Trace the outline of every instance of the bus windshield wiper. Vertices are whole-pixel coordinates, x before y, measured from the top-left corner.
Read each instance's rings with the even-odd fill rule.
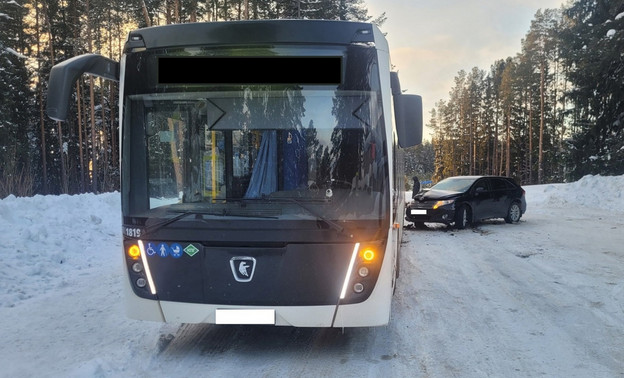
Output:
[[[197,213],[193,211],[184,211],[179,214],[171,218],[166,219],[158,223],[151,225],[145,229],[143,233],[144,237],[153,233],[172,223],[173,223],[189,215],[192,215]]]
[[[164,220],[158,223],[151,225],[144,230],[143,235],[149,235],[157,231],[170,224],[190,215],[202,215],[219,216],[223,217],[228,216],[244,217],[263,218],[267,218],[276,219],[278,214],[262,214],[258,212],[251,213],[243,212],[238,212],[226,209],[218,210],[182,210],[168,209],[169,212],[176,213],[180,213],[175,216]]]
[[[284,201],[289,203],[293,203],[297,205],[305,210],[312,215],[316,217],[321,221],[327,224],[336,231],[340,233],[344,233],[344,227],[343,227],[335,221],[329,219],[324,216],[319,212],[307,206],[304,202],[292,197],[282,197],[278,198],[268,198],[269,201],[276,201],[274,202]]]

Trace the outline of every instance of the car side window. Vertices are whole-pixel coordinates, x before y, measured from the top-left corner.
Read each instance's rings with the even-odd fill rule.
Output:
[[[474,193],[480,193],[485,192],[489,190],[488,180],[486,179],[481,179],[477,181],[475,185]]]
[[[510,190],[518,188],[517,187],[517,185],[511,181],[507,180],[504,180],[507,188],[508,189]]]
[[[506,190],[507,188],[507,186],[504,180],[500,179],[492,179],[491,182],[493,191],[502,190]]]

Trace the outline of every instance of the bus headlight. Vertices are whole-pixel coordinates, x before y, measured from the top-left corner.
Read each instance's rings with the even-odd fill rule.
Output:
[[[368,276],[370,272],[369,271],[368,267],[362,266],[364,267],[360,267],[358,271],[358,275],[363,278]]]
[[[361,283],[355,283],[353,287],[354,292],[359,294],[360,293],[364,291],[364,285]]]
[[[146,279],[141,277],[136,280],[136,284],[138,287],[143,288],[147,285],[147,281]]]

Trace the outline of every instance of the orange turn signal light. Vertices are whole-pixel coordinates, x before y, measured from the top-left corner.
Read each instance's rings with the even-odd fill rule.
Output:
[[[128,255],[131,259],[136,260],[140,259],[141,253],[140,249],[138,245],[131,245],[128,250]]]
[[[369,248],[365,248],[361,253],[361,257],[367,262],[372,262],[375,257],[375,252],[373,249]]]

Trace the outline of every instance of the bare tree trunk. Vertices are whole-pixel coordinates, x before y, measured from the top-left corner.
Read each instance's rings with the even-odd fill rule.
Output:
[[[498,167],[498,155],[499,133],[499,107],[500,105],[497,99],[496,106],[496,110],[494,123],[495,123],[494,137],[493,150],[492,174],[497,176],[499,172]]]
[[[543,144],[544,122],[544,72],[545,68],[544,65],[544,61],[542,60],[540,68],[540,125],[539,144],[538,167],[538,184],[543,184]]]
[[[83,112],[82,121],[82,135],[83,143],[86,149],[83,150],[85,158],[84,177],[85,175],[85,192],[91,189],[91,180],[92,174],[91,170],[92,166],[90,162],[89,143],[89,139],[90,139],[88,123],[89,123],[89,116],[87,110],[89,106],[87,96],[83,94],[82,88],[81,87],[82,100],[81,100]]]
[[[62,136],[62,121],[57,121],[58,138],[59,146],[60,157],[61,171],[61,183],[62,193],[67,194],[68,192],[68,182],[66,169],[65,156],[65,150],[63,141]]]
[[[94,87],[94,81],[93,76],[89,76],[90,107],[91,125],[91,153],[92,151],[90,170],[92,182],[92,193],[98,193],[98,155],[96,141],[96,134],[97,134],[95,122],[95,110]],[[86,3],[87,25],[87,30],[88,48],[90,52],[93,51],[92,41],[91,24],[88,18],[90,10],[90,2],[87,0]]]
[[[115,106],[111,106],[110,111],[110,118],[111,140],[111,165],[116,168],[118,167],[117,138],[119,137],[118,132],[117,134]],[[114,95],[115,87],[114,82],[109,82],[109,104],[114,104]]]
[[[214,14],[213,7],[213,0],[207,0],[206,2],[207,16],[207,20],[210,21],[214,21],[213,18],[213,12]]]
[[[101,78],[99,78],[100,84],[100,101],[101,123],[102,127],[101,132],[101,137],[97,139],[102,145],[103,157],[102,161],[103,181],[101,186],[104,191],[108,191],[110,186],[109,167],[109,159],[108,148],[109,144],[108,139],[108,132],[106,128],[107,123],[105,119],[105,95],[104,80]]]
[[[82,103],[81,84],[81,80],[77,80],[77,107],[78,117],[77,115],[78,123],[79,147],[80,175],[80,191],[81,193],[85,191],[85,176],[84,153],[83,141],[82,118]]]
[[[567,79],[564,78],[567,77],[567,73],[564,73],[563,87],[562,92],[562,104],[561,129],[559,143],[559,150],[562,151],[563,149],[563,142],[567,131],[565,119],[566,101],[567,99],[566,95],[567,91]]]
[[[41,145],[42,172],[43,177],[42,190],[44,194],[48,194],[48,189],[47,182],[48,184],[47,171],[47,154],[46,147],[45,124],[45,116],[43,106],[43,89],[39,83],[38,95],[39,99],[40,121]]]
[[[38,79],[37,88],[39,105],[40,119],[41,147],[42,175],[43,180],[42,185],[42,191],[45,195],[48,193],[47,162],[46,139],[45,132],[45,118],[43,100],[43,90],[41,72],[41,38],[39,21],[40,17],[39,11],[38,2],[35,2],[35,29],[37,49],[37,71],[39,76]]]
[[[149,15],[146,4],[144,0],[142,0],[141,3],[143,15],[147,26],[149,27],[152,26],[151,19],[150,21]]]
[[[505,159],[504,160],[505,150],[505,143],[502,141],[500,141],[500,161],[499,170],[498,174],[501,175],[503,174],[503,166]]]
[[[198,6],[197,4],[197,0],[194,0],[190,3],[192,3],[191,10],[189,17],[189,21],[192,23],[198,22],[197,21],[197,10]]]
[[[471,127],[471,141],[470,150],[471,160],[470,165],[471,163],[471,169],[470,167],[471,174],[476,174],[477,170],[477,166],[476,161],[477,163],[476,148],[476,125],[472,124]],[[472,120],[471,123],[473,122]]]
[[[44,10],[44,17],[45,23],[47,27],[49,36],[49,48],[50,62],[52,66],[55,64],[55,58],[53,42],[54,38],[53,37],[51,25],[48,15],[47,3],[44,0],[43,4]],[[60,122],[56,122],[58,123],[59,139],[61,143],[60,150],[61,148],[61,169],[62,177],[61,177],[64,188],[66,184],[66,179],[65,174],[66,176],[64,161],[62,151],[62,138]]]
[[[472,116],[472,107],[470,107],[469,112],[470,110],[469,119],[469,143],[468,150],[469,170],[469,174],[472,175],[474,174],[473,168],[474,156],[473,152],[474,134],[474,128]]]
[[[510,136],[511,120],[511,105],[509,105],[508,112],[507,121],[506,142],[506,153],[505,172],[506,176],[510,176],[510,166],[511,168],[510,159],[510,144],[511,140]]]
[[[115,86],[113,81],[108,81],[108,105],[110,108],[110,134],[111,147],[110,166],[117,169],[117,142],[117,138],[118,136],[116,132],[115,121],[115,109],[114,92]],[[109,36],[108,40],[109,44],[109,59],[116,59],[113,55],[113,37],[114,39],[111,12],[109,7]],[[113,183],[114,187],[116,187],[118,183]]]
[[[171,14],[171,10],[170,1],[172,0],[165,0],[165,24],[168,25],[172,23]]]
[[[90,103],[91,127],[92,159],[91,164],[92,188],[93,193],[98,193],[98,153],[97,142],[96,133],[97,135],[95,120],[95,109],[94,86],[94,80],[93,76],[89,76]]]
[[[52,67],[55,63],[55,58],[53,44],[53,38],[51,25],[48,17],[47,10],[47,4],[44,0],[44,2],[42,2],[44,10],[44,21],[48,30],[49,38],[49,51]]]
[[[533,182],[533,156],[532,158],[533,152],[533,139],[532,135],[533,131],[532,132],[533,127],[532,118],[532,105],[531,107],[532,92],[530,92],[528,104],[529,108],[529,183],[532,184]]]

